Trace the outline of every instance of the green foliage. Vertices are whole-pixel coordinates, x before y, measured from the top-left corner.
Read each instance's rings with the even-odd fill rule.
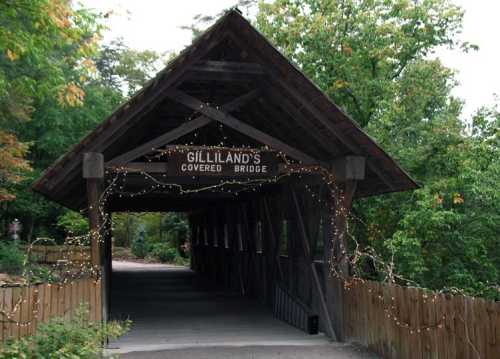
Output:
[[[146,245],[144,226],[142,225],[137,228],[137,233],[132,242],[131,248],[132,252],[136,257],[140,258],[144,258],[148,252],[147,243]]]
[[[74,8],[71,2],[64,0],[0,1],[0,23],[2,30],[0,34],[0,154],[4,161],[0,163],[0,199],[16,197],[16,201],[12,201],[0,208],[0,217],[6,222],[18,217],[24,226],[22,237],[28,241],[37,236],[63,238],[68,229],[79,234],[83,229],[83,222],[68,216],[66,211],[30,190],[31,183],[54,161],[110,114],[125,99],[124,92],[132,92],[151,76],[160,56],[150,51],[142,52],[129,49],[124,46],[104,45],[99,43],[104,17],[80,6]],[[29,144],[29,152],[23,151],[18,144]],[[33,172],[23,171],[29,161]],[[55,218],[61,221],[61,226],[54,226]],[[110,77],[116,76],[117,82],[110,81]]]
[[[438,46],[461,47],[465,52],[476,47],[456,40],[462,26],[463,10],[446,0],[410,1],[402,0],[348,1],[326,0],[277,0],[269,3],[261,3],[256,25],[269,38],[332,98],[336,103],[342,107],[392,156],[422,185],[421,189],[407,193],[400,193],[362,200],[355,204],[351,231],[363,247],[375,249],[387,263],[394,259],[395,270],[403,277],[433,289],[456,287],[470,294],[498,297],[499,293],[493,288],[500,285],[500,256],[498,242],[498,226],[500,222],[499,117],[498,107],[481,109],[468,126],[460,120],[462,103],[450,94],[456,84],[455,73],[430,56]],[[383,277],[382,268],[377,268],[379,278]]]
[[[115,246],[126,246],[130,243],[132,254],[139,258],[153,257],[162,262],[176,263],[184,265],[188,260],[188,253],[183,253],[181,248],[189,238],[189,224],[184,214],[173,213],[118,213],[113,215],[113,226],[114,242]]]
[[[79,213],[72,211],[67,211],[63,215],[59,216],[57,220],[57,225],[63,228],[69,234],[78,236],[79,235],[83,235],[87,233],[89,229],[88,220]]]
[[[30,277],[30,281],[34,283],[41,282],[48,283],[52,283],[57,282],[60,278],[53,272],[52,268],[46,266],[38,265],[35,263],[30,263],[28,268],[27,273]]]
[[[85,96],[82,86],[85,78],[91,74],[93,65],[88,59],[96,47],[96,42],[101,28],[96,15],[84,9],[72,10],[70,2],[63,0],[20,0],[15,2],[9,1],[0,1],[0,25],[2,29],[0,33],[0,152],[9,165],[7,168],[0,165],[0,200],[13,199],[13,195],[7,196],[6,184],[17,183],[29,166],[26,160],[27,148],[36,137],[25,138],[23,130],[28,122],[39,116],[39,105],[48,101],[55,104],[54,108],[62,108],[80,106]],[[36,133],[40,137],[46,134]]]
[[[0,271],[5,273],[18,275],[22,273],[26,256],[24,252],[19,248],[19,243],[2,240],[0,243]]]
[[[175,262],[177,255],[178,257],[177,248],[173,247],[166,243],[156,243],[152,246],[151,255],[153,256],[163,263],[171,263]]]
[[[88,322],[88,311],[82,306],[77,312],[75,318],[69,321],[63,318],[56,318],[49,321],[48,323],[39,325],[37,332],[34,336],[17,340],[12,340],[7,342],[0,351],[0,358],[5,359],[39,358],[52,359],[96,359],[102,357],[102,343],[108,337],[112,339],[119,337],[129,330],[130,326],[130,322],[111,322],[104,326],[100,323]]]
[[[161,68],[164,63],[162,60],[162,55],[150,50],[143,51],[139,51],[129,48],[124,44],[122,39],[118,39],[108,44],[102,46],[95,61],[97,69],[100,74],[100,82],[103,86],[111,88],[117,91],[122,91],[130,96],[140,89],[148,79],[155,75]]]
[[[396,1],[376,0],[372,1],[344,0],[277,0],[270,3],[260,3],[260,10],[257,19],[258,28],[270,39],[338,104],[345,108],[363,128],[378,115],[381,105],[395,99],[395,82],[410,64],[419,59],[423,59],[439,46],[462,46],[469,48],[469,44],[459,43],[453,38],[462,28],[463,11],[458,7],[445,0],[410,1],[406,0]]]

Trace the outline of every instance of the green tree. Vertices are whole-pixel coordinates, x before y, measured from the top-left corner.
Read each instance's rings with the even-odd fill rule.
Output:
[[[129,96],[133,95],[137,91],[152,77],[159,71],[164,64],[163,55],[151,50],[140,51],[129,48],[123,43],[123,39],[119,39],[113,41],[109,44],[104,44],[101,48],[95,62],[99,75],[99,82],[104,86],[124,93]]]
[[[76,143],[112,112],[128,95],[142,85],[152,74],[153,68],[160,56],[152,52],[133,51],[122,45],[118,47],[99,43],[103,18],[83,8],[74,9],[68,0],[39,0],[34,1],[21,1],[10,4],[1,3],[0,23],[5,30],[0,35],[0,154],[7,160],[0,163],[0,201],[3,195],[15,200],[3,205],[1,209],[4,222],[18,217],[24,225],[23,236],[27,240],[34,236],[62,237],[71,225],[67,220],[72,217],[63,209],[29,190],[31,183],[54,161]],[[82,231],[81,223],[76,220],[73,230]],[[13,144],[9,146],[2,146],[5,141]],[[26,99],[27,106],[17,98]],[[57,218],[63,226],[56,226]],[[32,172],[26,171],[31,166]]]
[[[446,0],[427,0],[423,1],[395,0],[391,1],[379,0],[368,1],[352,0],[278,0],[271,3],[260,3],[260,10],[257,17],[257,26],[271,40],[338,104],[346,109],[363,128],[377,116],[384,101],[395,99],[395,83],[409,65],[429,55],[438,46],[461,46],[465,49],[470,49],[471,45],[454,40],[455,36],[462,28],[463,10]]]
[[[358,201],[355,206],[352,226],[354,237],[366,248],[374,248],[386,261],[395,260],[396,271],[404,277],[430,288],[457,287],[476,294],[484,294],[499,281],[500,257],[498,251],[499,195],[498,108],[481,109],[469,127],[460,120],[462,103],[450,94],[456,83],[454,72],[430,57],[439,46],[460,47],[466,52],[476,46],[455,40],[462,27],[463,10],[446,0],[393,1],[323,0],[277,0],[270,3],[261,3],[257,17],[257,27],[340,106],[345,110],[422,184],[422,189],[408,193],[400,193]],[[493,290],[488,294],[494,296],[499,294]]]
[[[81,105],[85,95],[81,87],[82,79],[92,71],[92,62],[88,59],[95,49],[101,27],[96,20],[96,15],[86,10],[74,10],[68,0],[20,0],[0,2],[0,78],[0,152],[7,160],[0,165],[0,200],[13,199],[15,196],[5,188],[11,183],[18,183],[22,178],[23,173],[30,169],[30,164],[26,158],[29,142],[19,139],[19,126],[31,120],[37,110],[36,103],[48,99],[54,99],[60,107]],[[67,68],[77,70],[69,74]]]

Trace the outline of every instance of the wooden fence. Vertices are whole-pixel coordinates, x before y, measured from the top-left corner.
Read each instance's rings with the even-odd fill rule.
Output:
[[[76,309],[83,303],[89,304],[89,320],[94,321],[101,321],[101,302],[100,298],[101,282],[92,278],[82,278],[69,283],[61,284],[51,284],[45,283],[27,286],[0,287],[0,340],[3,341],[9,338],[18,338],[33,334],[39,323],[46,322],[53,317],[63,317],[68,319],[72,317]]]
[[[442,294],[416,289],[367,281],[354,283],[343,289],[344,314],[344,340],[360,343],[385,358],[396,358],[400,359],[413,358],[456,358],[493,359],[500,358],[500,303],[466,296]]]
[[[56,263],[60,260],[66,260],[70,262],[81,262],[90,260],[90,247],[86,246],[60,245],[35,245],[30,247],[31,254],[38,262],[43,263],[51,264]]]

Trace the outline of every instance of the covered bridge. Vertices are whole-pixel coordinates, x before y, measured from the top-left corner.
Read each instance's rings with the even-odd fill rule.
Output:
[[[83,210],[89,216],[92,239],[92,260],[103,279],[103,316],[107,319],[111,260],[109,213],[128,211],[183,211],[189,214],[191,230],[192,269],[208,282],[235,289],[243,294],[257,299],[273,310],[276,316],[308,331],[314,331],[314,318],[319,318],[319,328],[330,337],[341,340],[342,305],[329,276],[332,271],[339,275],[347,275],[346,238],[345,234],[347,215],[353,199],[417,188],[415,182],[358,126],[297,68],[293,65],[235,10],[231,10],[176,57],[170,64],[88,135],[46,170],[32,187],[49,199],[74,210]]]

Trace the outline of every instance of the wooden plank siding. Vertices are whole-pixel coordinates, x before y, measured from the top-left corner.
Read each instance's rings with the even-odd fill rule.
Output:
[[[62,317],[68,320],[73,317],[77,308],[85,302],[88,306],[90,321],[101,321],[100,293],[100,282],[92,278],[83,278],[63,284],[56,284],[42,283],[29,286],[7,287],[0,287],[0,309],[1,313],[0,340],[15,339],[34,334],[39,324],[44,323],[55,317]]]
[[[500,358],[500,303],[472,297],[436,293],[416,288],[409,288],[369,281],[354,282],[342,291],[346,302],[343,309],[345,318],[344,333],[345,340],[360,343],[385,358],[403,359],[410,358],[426,358],[449,359],[461,358],[472,359],[487,359]]]

